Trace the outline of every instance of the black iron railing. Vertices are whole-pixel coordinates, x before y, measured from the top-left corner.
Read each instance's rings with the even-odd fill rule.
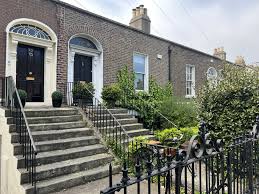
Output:
[[[172,193],[177,194],[196,194],[198,193],[203,194],[226,193],[230,194],[234,193],[239,194],[254,194],[258,193],[259,185],[259,117],[257,117],[257,121],[252,133],[236,138],[230,146],[225,147],[223,141],[219,139],[215,139],[208,133],[204,123],[200,127],[200,134],[192,137],[190,141],[187,149],[181,149],[177,150],[174,156],[169,147],[167,150],[166,160],[162,160],[161,154],[158,147],[155,153],[151,150],[145,152],[145,158],[139,157],[135,163],[135,174],[130,176],[126,162],[123,166],[121,181],[114,184],[112,176],[112,166],[110,166],[109,186],[100,192],[102,194],[114,194],[122,190],[124,194],[131,193],[142,194],[140,193],[168,194]],[[152,155],[156,155],[156,161],[152,160]],[[144,163],[146,170],[141,167]],[[129,188],[132,190],[128,193]]]
[[[122,107],[128,109],[130,114],[139,119],[139,122],[142,122],[144,125],[144,127],[150,129],[152,133],[155,130],[160,129],[171,128],[175,128],[179,129],[179,128],[176,124],[161,113],[157,107],[149,102],[149,96],[145,96],[145,98],[141,98],[138,96],[136,91],[124,90],[122,92],[122,96],[118,103],[117,104]]]
[[[128,146],[132,141],[126,130],[112,113],[100,100],[95,97],[93,93],[88,90],[89,94],[89,98],[81,98],[77,96],[76,99],[73,93],[73,89],[77,83],[69,82],[65,87],[64,91],[64,95],[66,98],[66,102],[70,105],[74,105],[79,107],[83,110],[86,115],[92,122],[95,128],[97,128],[100,133],[102,137],[108,145],[118,157],[122,160],[127,160],[129,156]]]
[[[26,116],[16,87],[14,81],[12,77],[4,77],[6,78],[2,78],[2,105],[7,108],[8,108],[10,115],[13,119],[13,123],[15,128],[15,132],[18,133],[18,141],[21,145],[22,149],[21,149],[23,157],[24,157],[24,165],[28,172],[29,172],[28,181],[30,183],[34,186],[34,193],[37,194],[36,181],[37,183],[36,174],[37,159],[36,158],[37,154],[37,150]]]

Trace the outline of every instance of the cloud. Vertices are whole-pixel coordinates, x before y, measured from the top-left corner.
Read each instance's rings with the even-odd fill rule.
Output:
[[[212,54],[214,48],[224,46],[227,53],[228,60],[234,61],[234,60],[237,55],[243,55],[248,63],[259,61],[259,38],[258,34],[259,30],[259,1],[257,0],[242,1],[232,0],[219,0],[215,1],[193,0],[123,0],[62,0],[64,1],[88,10],[95,13],[117,21],[128,25],[131,18],[131,9],[143,3],[148,9],[148,14],[151,19],[151,33],[171,40],[178,43]],[[164,12],[164,13],[159,9],[161,8]]]

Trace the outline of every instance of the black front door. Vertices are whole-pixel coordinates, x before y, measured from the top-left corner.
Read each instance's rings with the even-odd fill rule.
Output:
[[[92,82],[92,57],[86,56],[75,54],[74,65],[74,82],[76,82],[83,81],[87,83]]]
[[[18,89],[22,89],[26,91],[28,95],[27,101],[30,102],[43,102],[44,100],[44,50],[45,49],[36,47],[19,44],[18,43],[17,52],[16,79],[16,84]]]

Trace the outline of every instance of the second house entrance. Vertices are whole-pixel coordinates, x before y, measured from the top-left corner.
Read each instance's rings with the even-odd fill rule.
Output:
[[[75,53],[74,66],[74,82],[85,82],[87,83],[92,82],[92,57],[76,54]]]
[[[28,96],[27,98],[27,102],[43,102],[44,100],[44,49],[42,48],[36,47],[20,44],[18,44],[17,51],[16,75],[16,84],[18,89],[21,89],[26,91]]]

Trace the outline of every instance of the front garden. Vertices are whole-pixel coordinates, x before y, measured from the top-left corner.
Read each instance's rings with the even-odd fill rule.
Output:
[[[135,138],[129,146],[125,161],[123,167],[123,176],[120,183],[116,184],[113,188],[124,189],[129,185],[135,184],[139,187],[139,183],[146,179],[150,187],[152,181],[157,184],[159,192],[162,184],[168,193],[173,190],[177,193],[213,193],[215,192],[230,193],[234,192],[239,193],[241,187],[248,193],[258,186],[256,180],[258,180],[258,168],[256,164],[258,164],[259,104],[259,75],[258,71],[250,71],[243,67],[238,67],[231,65],[226,65],[222,72],[222,77],[212,81],[208,81],[200,90],[195,100],[187,100],[173,96],[172,86],[168,84],[167,86],[161,87],[151,78],[149,92],[135,92],[134,87],[134,75],[128,72],[127,67],[120,71],[118,77],[118,84],[115,84],[120,97],[118,97],[113,105],[123,107],[133,111],[136,116],[148,127],[153,131],[156,138],[162,146],[148,146],[152,142],[144,137]],[[204,121],[198,128],[198,121]],[[131,178],[127,173],[133,173]],[[183,175],[184,181],[180,180]],[[185,149],[186,144],[189,149]],[[164,152],[160,152],[163,148]],[[180,147],[184,149],[177,149]]]
[[[153,143],[176,148],[187,145],[191,137],[199,133],[198,124],[201,120],[205,122],[207,130],[216,138],[221,138],[230,143],[232,138],[245,133],[244,129],[250,130],[254,122],[255,118],[259,113],[259,94],[258,72],[249,71],[226,64],[222,72],[223,78],[208,82],[204,86],[199,92],[197,99],[186,99],[174,96],[173,91],[173,87],[170,83],[162,87],[151,77],[149,83],[149,91],[135,91],[134,82],[134,74],[128,70],[126,66],[118,72],[118,83],[105,87],[102,94],[102,98],[108,107],[121,107],[126,108],[143,123],[145,127],[151,130],[157,140],[151,142],[143,137],[137,137],[134,141],[143,144]]]

